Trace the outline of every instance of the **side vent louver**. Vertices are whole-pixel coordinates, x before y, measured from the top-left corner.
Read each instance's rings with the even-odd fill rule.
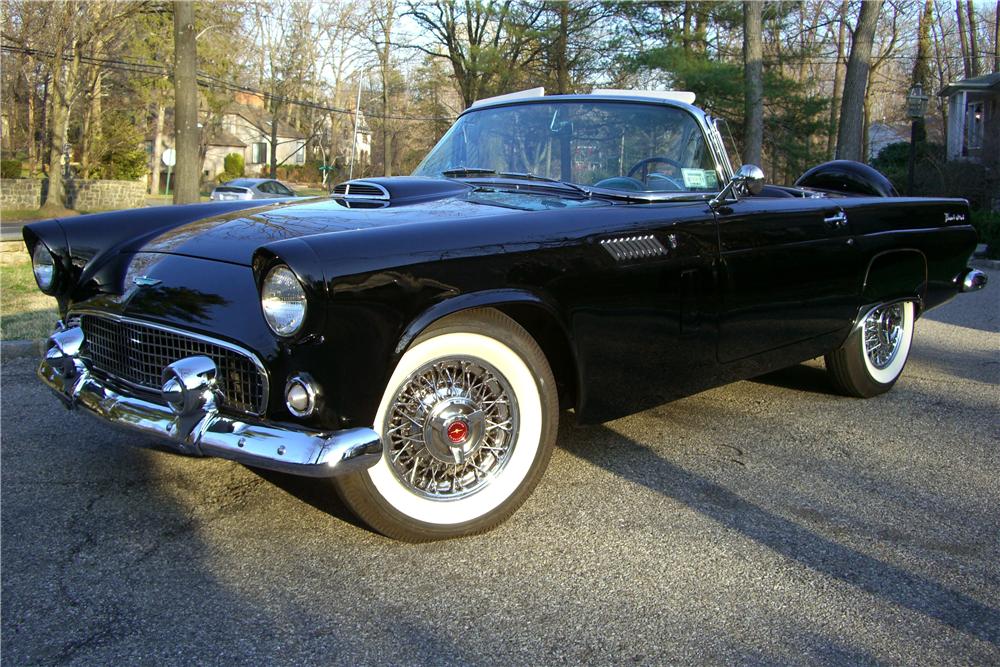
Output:
[[[389,200],[389,194],[387,190],[381,186],[376,184],[360,181],[349,181],[335,186],[333,190],[333,195],[350,199],[364,199]]]
[[[600,245],[616,260],[621,262],[658,257],[668,255],[668,250],[653,234],[631,235],[600,240]]]

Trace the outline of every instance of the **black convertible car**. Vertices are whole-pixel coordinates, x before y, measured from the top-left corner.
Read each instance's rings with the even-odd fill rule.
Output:
[[[61,314],[38,373],[64,402],[147,436],[167,438],[181,452],[232,459],[253,466],[330,479],[346,503],[373,528],[395,538],[419,541],[486,531],[509,516],[533,490],[550,458],[562,409],[581,422],[601,421],[823,355],[834,384],[850,395],[869,398],[893,387],[906,362],[915,322],[926,310],[985,283],[985,275],[966,266],[976,241],[965,200],[898,197],[885,177],[858,162],[830,162],[806,172],[793,187],[766,186],[756,166],[733,170],[714,120],[694,106],[691,93],[603,91],[588,95],[546,96],[538,89],[478,102],[465,112],[410,177],[354,179],[323,200],[223,202],[116,212],[33,223],[23,232],[40,289],[57,298]]]

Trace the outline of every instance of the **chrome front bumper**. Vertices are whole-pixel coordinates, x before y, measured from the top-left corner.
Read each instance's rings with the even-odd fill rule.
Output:
[[[177,450],[187,454],[225,458],[251,466],[311,477],[334,477],[368,469],[380,461],[383,452],[379,436],[373,429],[358,428],[328,432],[319,432],[271,425],[221,414],[216,408],[214,387],[215,365],[206,357],[190,357],[168,366],[164,373],[174,393],[165,394],[165,405],[118,393],[91,373],[78,354],[84,336],[78,326],[53,333],[38,370],[39,377],[71,408],[78,407],[109,422],[167,441]]]

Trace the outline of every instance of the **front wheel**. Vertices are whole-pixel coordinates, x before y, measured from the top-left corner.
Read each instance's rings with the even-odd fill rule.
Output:
[[[826,368],[835,386],[846,395],[868,398],[886,392],[895,384],[906,363],[912,340],[914,325],[914,303],[909,300],[877,306],[870,311],[840,349],[833,351],[824,357]]]
[[[387,385],[375,422],[383,443],[383,460],[367,471],[334,480],[344,502],[371,527],[390,537],[415,542],[450,538],[487,531],[509,517],[531,493],[549,463],[557,431],[558,405],[554,379],[547,360],[533,338],[513,320],[494,310],[476,310],[446,318],[421,335],[404,354]]]

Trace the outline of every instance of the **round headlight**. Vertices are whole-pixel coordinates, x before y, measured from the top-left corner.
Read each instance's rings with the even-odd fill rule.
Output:
[[[304,322],[307,305],[305,292],[295,275],[288,267],[279,265],[270,270],[263,282],[261,292],[261,304],[266,321],[272,330],[280,336],[290,336],[299,330]]]
[[[55,278],[56,268],[56,263],[53,256],[43,242],[37,242],[32,255],[33,272],[39,288],[43,291],[48,292],[53,286]]]

